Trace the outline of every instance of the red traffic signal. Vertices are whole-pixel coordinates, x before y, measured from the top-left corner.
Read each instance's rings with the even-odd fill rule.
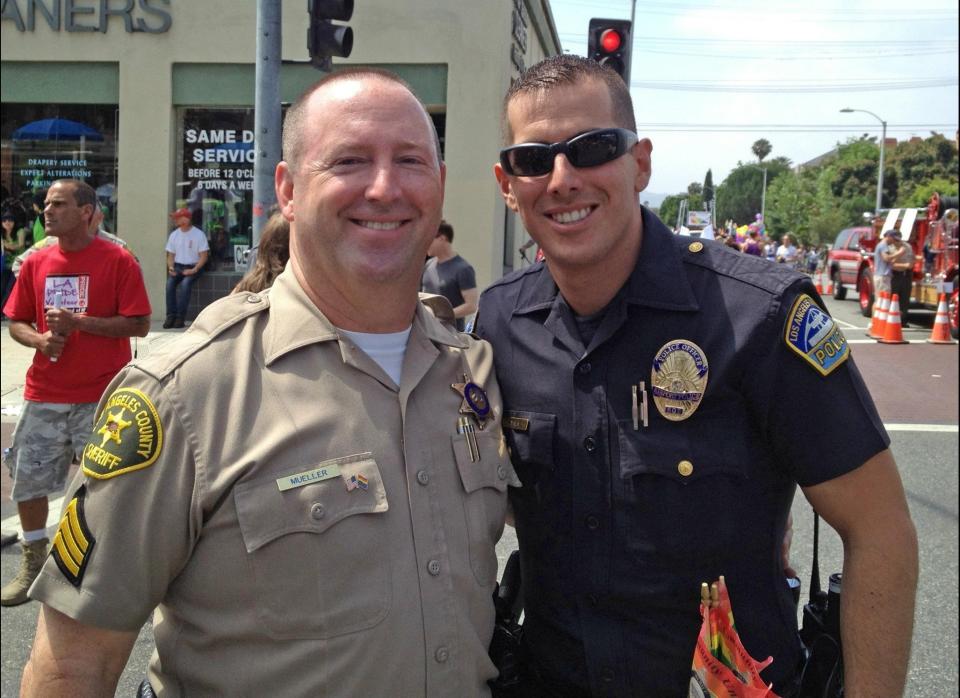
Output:
[[[606,29],[601,36],[600,41],[602,49],[607,53],[612,53],[617,51],[622,44],[622,38],[619,32],[613,29]]]
[[[588,44],[588,57],[611,68],[629,85],[630,79],[632,29],[631,22],[627,20],[592,18],[589,23]]]

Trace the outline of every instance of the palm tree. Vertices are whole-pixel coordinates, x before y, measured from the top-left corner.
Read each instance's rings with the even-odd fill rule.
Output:
[[[768,140],[761,138],[753,143],[751,150],[757,157],[759,162],[762,162],[765,157],[772,151],[772,146]]]

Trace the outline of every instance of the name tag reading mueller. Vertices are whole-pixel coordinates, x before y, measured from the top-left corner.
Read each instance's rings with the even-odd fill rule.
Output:
[[[284,491],[332,478],[340,477],[340,469],[338,465],[332,464],[333,465],[324,466],[292,475],[281,477],[276,480],[280,491]]]

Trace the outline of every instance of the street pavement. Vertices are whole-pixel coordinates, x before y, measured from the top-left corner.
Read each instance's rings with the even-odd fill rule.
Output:
[[[921,571],[907,698],[935,698],[958,695],[958,669],[958,567],[958,345],[930,345],[924,341],[930,334],[933,313],[915,312],[911,328],[903,331],[909,345],[880,345],[865,336],[867,320],[861,317],[856,302],[826,299],[828,307],[842,327],[890,434],[919,536]],[[30,651],[38,608],[33,602],[17,607],[0,609],[3,640],[0,656],[0,698],[16,697],[23,665]],[[2,379],[2,447],[7,448],[22,399],[23,377],[31,359],[31,352],[11,341],[5,322],[0,341],[0,375]],[[793,564],[803,581],[802,604],[807,599],[812,553],[812,510],[800,494],[793,505],[795,531],[792,552]],[[154,648],[149,622],[141,631],[116,696],[134,696]],[[820,526],[820,582],[825,588],[828,575],[841,570],[842,550],[840,539],[828,526]],[[160,348],[181,332],[156,328],[137,343],[140,356]],[[9,475],[4,467],[1,476],[3,530],[15,530],[15,509],[9,499]],[[5,545],[0,553],[3,583],[15,576],[19,557],[18,545]],[[512,528],[507,527],[497,550],[501,568],[517,542]],[[52,507],[51,525],[56,526],[57,507]],[[731,591],[734,609],[737,603],[735,591]],[[810,445],[828,449],[829,445]]]

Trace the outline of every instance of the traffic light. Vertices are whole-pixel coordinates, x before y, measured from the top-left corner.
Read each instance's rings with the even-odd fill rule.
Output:
[[[353,14],[354,0],[308,0],[308,10],[310,21],[307,36],[308,51],[313,65],[318,69],[328,71],[332,69],[331,56],[348,57],[351,53],[353,41],[353,30],[348,26],[332,24],[331,20],[348,21]]]
[[[614,70],[625,82],[629,87],[630,81],[631,53],[632,38],[631,22],[627,20],[592,18],[589,24],[588,47],[588,57]]]

